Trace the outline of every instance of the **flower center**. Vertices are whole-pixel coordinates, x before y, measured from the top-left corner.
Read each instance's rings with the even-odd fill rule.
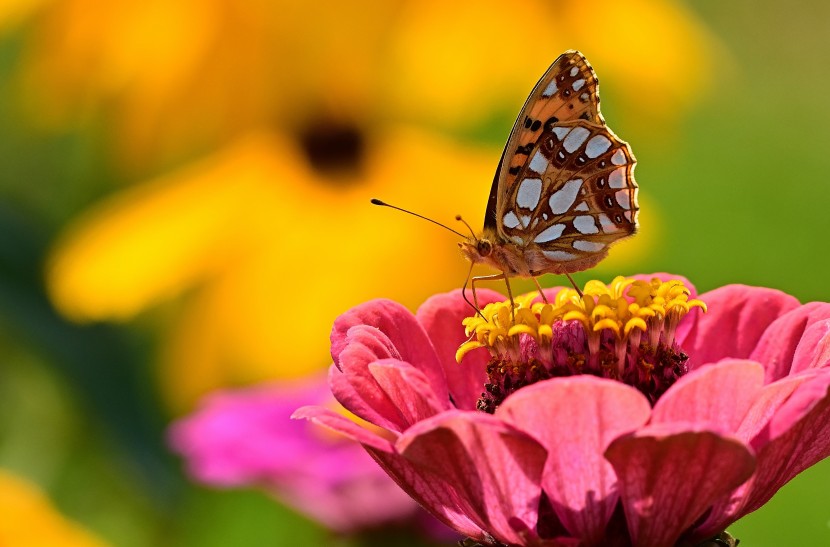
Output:
[[[299,134],[299,139],[311,165],[320,172],[327,175],[332,174],[353,174],[359,172],[362,167],[365,151],[365,137],[361,129],[354,125],[323,118],[309,124],[302,129]]]
[[[487,367],[487,384],[478,404],[479,410],[492,413],[508,395],[520,388],[548,378],[587,374],[621,381],[639,389],[653,404],[678,378],[687,372],[687,356],[675,342],[675,332],[680,320],[694,307],[707,308],[703,302],[689,299],[690,290],[679,280],[663,281],[657,278],[646,281],[619,276],[608,286],[598,281],[590,281],[585,285],[583,298],[574,289],[562,289],[551,303],[533,302],[540,297],[536,292],[516,298],[513,306],[510,301],[489,304],[478,314],[463,320],[469,340],[459,347],[455,359],[460,363],[468,351],[485,346],[492,355]]]

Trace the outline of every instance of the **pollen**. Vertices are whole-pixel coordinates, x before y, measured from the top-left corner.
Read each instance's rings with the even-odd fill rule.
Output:
[[[469,339],[457,349],[456,359],[460,364],[466,354],[477,348],[487,348],[492,358],[488,366],[488,383],[478,405],[481,410],[492,411],[510,393],[522,386],[547,378],[586,373],[619,380],[633,385],[642,391],[654,402],[686,369],[687,357],[675,342],[675,331],[682,318],[695,308],[707,309],[704,302],[690,298],[690,290],[679,280],[664,281],[656,277],[649,281],[619,276],[607,285],[594,279],[585,285],[582,296],[574,289],[561,289],[551,303],[542,302],[538,293],[529,293],[511,301],[490,303],[477,314],[462,321]]]

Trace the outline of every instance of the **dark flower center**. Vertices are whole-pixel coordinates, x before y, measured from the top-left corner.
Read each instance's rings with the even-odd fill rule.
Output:
[[[352,124],[321,118],[305,126],[299,133],[299,140],[310,163],[316,170],[326,175],[336,175],[341,174],[352,175],[358,173],[362,169],[366,151],[366,142],[364,132],[359,128]]]

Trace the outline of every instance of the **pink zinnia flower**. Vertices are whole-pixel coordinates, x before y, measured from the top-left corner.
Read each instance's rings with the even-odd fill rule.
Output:
[[[382,436],[322,407],[305,407],[294,413],[356,438],[405,491],[440,519],[477,542],[493,545],[621,545],[652,546],[691,545],[720,535],[729,524],[764,504],[786,482],[830,453],[830,303],[799,304],[793,297],[772,289],[730,285],[696,298],[689,282],[662,274],[586,284],[584,300],[571,289],[546,290],[548,305],[534,295],[517,298],[515,310],[494,291],[477,291],[483,315],[465,319],[471,312],[459,291],[432,297],[414,315],[394,302],[376,299],[344,313],[333,326],[330,385],[337,399],[354,413],[386,431]]]
[[[205,398],[197,411],[175,423],[168,432],[172,449],[184,456],[188,472],[195,480],[217,487],[257,486],[265,489],[281,501],[331,530],[340,533],[354,533],[387,525],[427,525],[429,534],[440,527],[445,538],[450,531],[427,515],[376,465],[356,443],[313,424],[290,420],[291,414],[298,406],[312,404],[325,405],[329,408],[339,407],[332,398],[323,375],[296,382],[287,382],[216,393]]]

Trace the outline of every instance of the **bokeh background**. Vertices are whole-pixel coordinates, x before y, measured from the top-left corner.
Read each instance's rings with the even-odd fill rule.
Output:
[[[196,483],[168,443],[168,425],[198,408],[202,397],[216,390],[300,379],[328,366],[327,333],[336,314],[368,298],[387,296],[414,308],[430,294],[459,287],[467,270],[451,234],[410,217],[368,205],[377,196],[448,223],[458,213],[480,226],[491,179],[512,122],[534,82],[562,50],[575,47],[587,55],[602,81],[602,110],[609,124],[635,150],[642,211],[640,236],[617,247],[597,270],[577,275],[577,281],[650,271],[679,272],[703,291],[734,282],[775,287],[804,300],[830,300],[828,238],[830,230],[830,136],[830,4],[818,1],[789,4],[736,1],[440,2],[436,1],[326,2],[199,0],[167,1],[0,0],[0,511],[0,544],[156,546],[423,544],[411,534],[381,530],[359,536],[338,534],[257,487],[218,489]],[[763,508],[731,529],[748,546],[830,543],[830,463],[825,462],[800,475]]]

